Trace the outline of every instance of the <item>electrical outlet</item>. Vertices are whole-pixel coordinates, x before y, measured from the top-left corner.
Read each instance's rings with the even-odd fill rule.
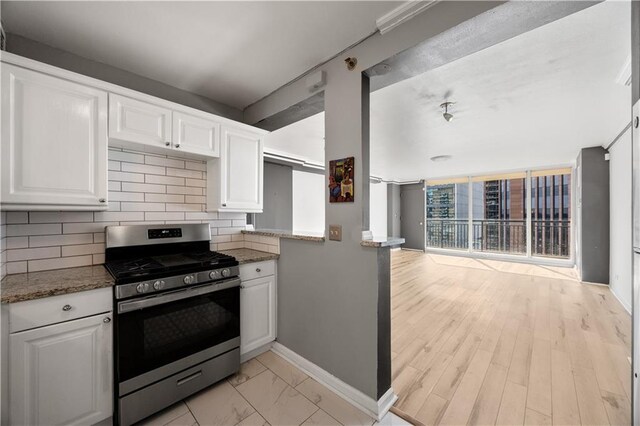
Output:
[[[329,228],[329,240],[336,241],[341,241],[342,239],[342,229],[341,225],[330,225]]]

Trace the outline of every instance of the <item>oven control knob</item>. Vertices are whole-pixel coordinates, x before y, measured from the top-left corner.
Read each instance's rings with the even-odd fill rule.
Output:
[[[192,275],[188,275],[184,277],[183,282],[188,285],[193,283],[194,281],[194,277]]]
[[[149,289],[149,283],[141,283],[136,286],[137,293],[144,293],[148,291]]]
[[[165,282],[160,280],[156,280],[153,285],[153,288],[156,290],[161,290],[164,288],[165,284]]]
[[[211,271],[209,274],[210,279],[216,279],[220,277],[220,272],[216,270],[217,271]]]
[[[222,270],[221,273],[223,277],[227,277],[230,276],[231,273],[229,269],[226,268]]]

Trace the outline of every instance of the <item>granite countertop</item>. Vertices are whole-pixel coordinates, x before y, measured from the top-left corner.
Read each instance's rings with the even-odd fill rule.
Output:
[[[372,240],[363,240],[361,243],[362,246],[367,247],[384,247],[400,245],[405,243],[405,239],[397,237],[389,237],[385,238],[380,238],[382,239],[375,238]]]
[[[238,260],[239,264],[243,264],[262,261],[278,259],[279,258],[279,254],[270,253],[251,249],[243,248],[238,249],[220,250],[221,253],[228,255],[234,256]]]
[[[95,266],[90,266],[46,271],[8,275],[1,281],[0,303],[12,303],[52,296],[108,287],[114,285],[114,280],[102,264]]]
[[[247,234],[257,235],[282,238],[302,240],[308,241],[323,242],[325,241],[325,237],[321,234],[306,234],[294,233],[291,231],[286,230],[266,229],[261,229],[259,230],[243,230],[242,233]]]

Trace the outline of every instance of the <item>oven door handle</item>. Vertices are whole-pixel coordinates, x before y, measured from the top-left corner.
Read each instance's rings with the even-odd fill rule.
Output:
[[[184,299],[216,292],[222,290],[240,286],[241,282],[240,278],[234,278],[226,280],[219,281],[200,286],[191,287],[172,292],[146,298],[118,303],[118,314],[120,314],[163,304]]]

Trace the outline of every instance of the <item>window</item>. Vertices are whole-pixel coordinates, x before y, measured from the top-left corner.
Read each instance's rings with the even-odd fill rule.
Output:
[[[571,258],[571,169],[568,168],[453,179],[428,181],[426,187],[426,248],[450,249],[540,257]]]
[[[484,252],[493,252],[523,255],[527,253],[526,232],[526,173],[512,174],[472,178],[472,191],[474,199],[473,230],[473,250]]]
[[[468,250],[469,190],[469,186],[466,178],[459,182],[454,180],[448,181],[437,181],[427,182],[426,193],[426,239],[428,247]]]
[[[531,172],[531,194],[532,200],[531,219],[532,255],[536,256],[570,258],[570,247],[571,215],[570,206],[571,171],[567,169],[553,170]]]

